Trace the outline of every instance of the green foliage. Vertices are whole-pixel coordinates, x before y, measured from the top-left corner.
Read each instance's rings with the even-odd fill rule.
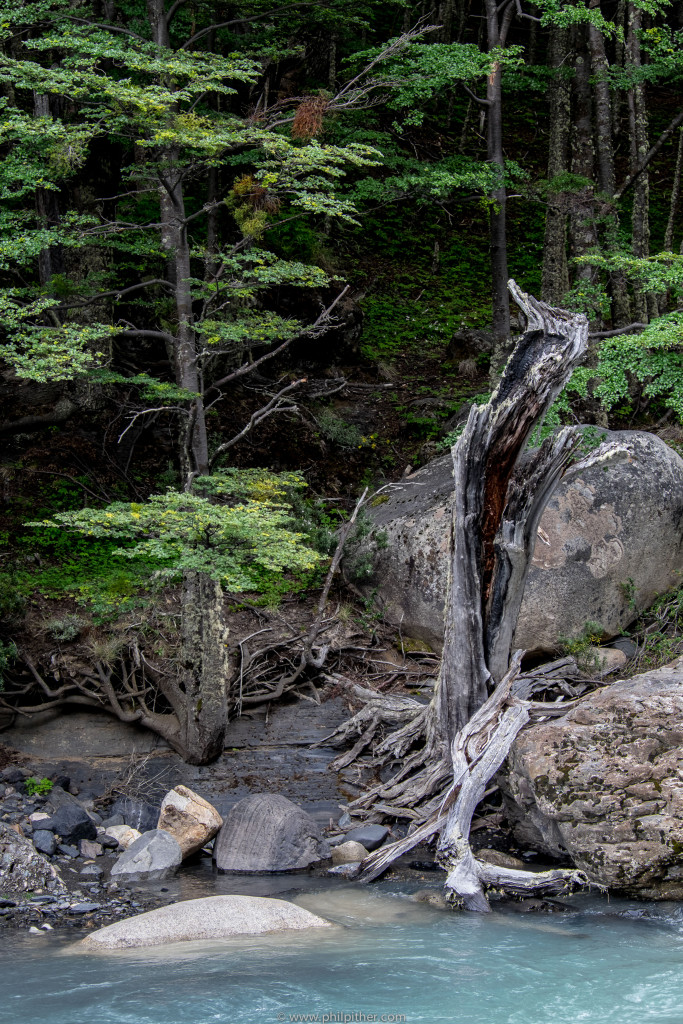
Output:
[[[53,782],[47,777],[38,778],[31,776],[26,779],[24,783],[27,792],[29,796],[45,796],[49,794],[53,787]]]
[[[603,627],[597,622],[589,620],[585,623],[580,636],[576,637],[559,636],[558,641],[562,655],[569,655],[574,657],[579,668],[583,671],[590,673],[600,668],[599,656],[593,650],[594,646],[601,643],[605,635]]]
[[[152,560],[159,565],[154,575],[161,580],[174,581],[186,570],[201,572],[217,580],[230,592],[258,590],[264,573],[314,569],[321,556],[306,545],[303,535],[290,529],[291,511],[285,503],[273,500],[284,493],[284,484],[292,484],[295,474],[287,474],[287,481],[255,470],[244,483],[234,471],[201,480],[201,488],[215,498],[234,498],[240,503],[220,504],[196,494],[170,491],[139,503],[117,502],[102,509],[86,509],[57,513],[52,519],[28,525],[62,528],[83,536],[128,543],[114,547],[112,553],[120,558]]]
[[[585,396],[592,381],[592,392],[607,411],[613,410],[623,403],[630,406],[630,390],[633,380],[642,387],[643,396],[675,412],[679,420],[683,419],[683,312],[678,311],[656,319],[639,334],[627,334],[605,339],[600,346],[596,369],[581,368],[574,373],[568,389],[578,395]]]

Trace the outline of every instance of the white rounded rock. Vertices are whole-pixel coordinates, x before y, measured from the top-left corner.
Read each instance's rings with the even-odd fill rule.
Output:
[[[269,898],[230,895],[210,897],[176,903],[114,923],[88,935],[80,944],[90,950],[121,949],[163,945],[178,942],[219,939],[243,935],[251,936],[290,930],[330,927],[331,923],[287,901]]]

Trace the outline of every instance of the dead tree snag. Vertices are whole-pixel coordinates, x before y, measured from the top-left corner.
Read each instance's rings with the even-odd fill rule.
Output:
[[[523,697],[524,679],[518,680],[521,651],[510,662],[514,632],[542,511],[575,447],[574,431],[569,427],[549,438],[533,453],[524,452],[532,430],[543,417],[584,355],[589,334],[586,317],[555,309],[528,296],[511,280],[509,291],[526,319],[526,330],[517,343],[497,389],[487,405],[472,408],[465,429],[453,448],[454,500],[443,657],[434,696],[430,706],[373,694],[362,711],[344,726],[338,737],[358,736],[353,752],[341,759],[345,763],[375,743],[370,767],[396,770],[390,779],[369,789],[349,806],[356,813],[392,815],[410,819],[416,828],[410,837],[365,859],[360,877],[375,878],[399,855],[419,841],[439,833],[438,859],[448,872],[447,889],[452,898],[471,910],[488,910],[484,887],[495,886],[521,891],[552,891],[582,879],[578,872],[549,872],[545,878],[479,864],[468,846],[471,818],[488,782],[504,760],[515,737],[533,714],[548,714],[548,705],[535,705]],[[353,683],[336,678],[337,683],[353,689]],[[498,683],[490,698],[490,685]]]

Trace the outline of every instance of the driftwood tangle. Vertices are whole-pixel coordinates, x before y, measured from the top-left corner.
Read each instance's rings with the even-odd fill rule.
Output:
[[[531,719],[564,712],[568,707],[529,701],[538,681],[520,675],[521,651],[511,657],[514,632],[541,514],[575,447],[574,431],[569,427],[548,438],[534,453],[525,452],[527,441],[585,353],[589,328],[585,317],[549,307],[525,294],[510,280],[510,293],[528,322],[489,404],[472,409],[463,433],[453,448],[455,501],[452,523],[450,579],[445,614],[445,638],[441,668],[431,705],[374,693],[336,675],[332,680],[366,702],[365,707],[336,734],[337,739],[358,735],[354,748],[336,762],[347,765],[385,733],[373,750],[372,768],[398,767],[390,780],[372,787],[349,805],[352,812],[392,815],[413,821],[411,835],[370,855],[361,865],[360,878],[369,881],[381,874],[393,860],[420,842],[439,834],[437,860],[448,871],[446,889],[452,901],[471,910],[488,911],[485,888],[502,888],[512,893],[555,892],[587,880],[579,871],[556,870],[539,874],[485,864],[475,859],[468,843],[472,816],[488,782],[502,764],[518,732]]]

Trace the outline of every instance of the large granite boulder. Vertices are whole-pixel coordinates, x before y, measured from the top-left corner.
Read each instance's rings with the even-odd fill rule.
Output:
[[[167,832],[175,838],[179,844],[184,858],[199,850],[217,834],[223,823],[221,816],[210,803],[188,788],[182,785],[178,785],[166,794],[162,802],[157,828]]]
[[[42,854],[35,849],[31,841],[18,831],[0,821],[0,895],[9,895],[13,893],[30,891],[35,892],[46,890],[53,893],[64,893],[66,889],[63,881],[57,871]]]
[[[683,657],[665,667],[612,684],[587,696],[563,718],[532,725],[519,735],[510,753],[508,778],[501,778],[506,806],[520,844],[556,856],[568,856],[593,879],[625,895],[654,899],[683,899]]]
[[[561,637],[579,637],[588,621],[599,623],[605,636],[615,637],[661,594],[679,582],[683,561],[683,460],[656,435],[636,431],[604,432],[610,453],[601,444],[585,468],[571,468],[556,488],[543,513],[513,645],[532,651],[554,652]],[[419,638],[440,649],[443,635],[443,614],[448,566],[449,528],[452,504],[452,466],[450,453],[394,485],[370,508],[375,534],[386,539],[386,546],[368,541],[364,553],[373,559],[372,587],[377,587],[386,617],[402,626],[403,636]]]
[[[331,926],[329,922],[294,904],[278,899],[232,895],[203,898],[176,903],[107,926],[87,936],[80,945],[92,950],[129,948],[160,945],[183,941],[212,940],[241,935],[259,935],[269,933]]]
[[[218,871],[233,872],[280,872],[301,870],[331,857],[331,852],[319,826],[313,818],[290,800],[278,794],[256,794],[245,798],[234,805],[214,843],[214,861]]]
[[[162,880],[175,874],[182,861],[182,851],[176,839],[164,831],[151,830],[144,833],[129,846],[119,857],[111,869],[111,879],[125,883],[137,881]]]

